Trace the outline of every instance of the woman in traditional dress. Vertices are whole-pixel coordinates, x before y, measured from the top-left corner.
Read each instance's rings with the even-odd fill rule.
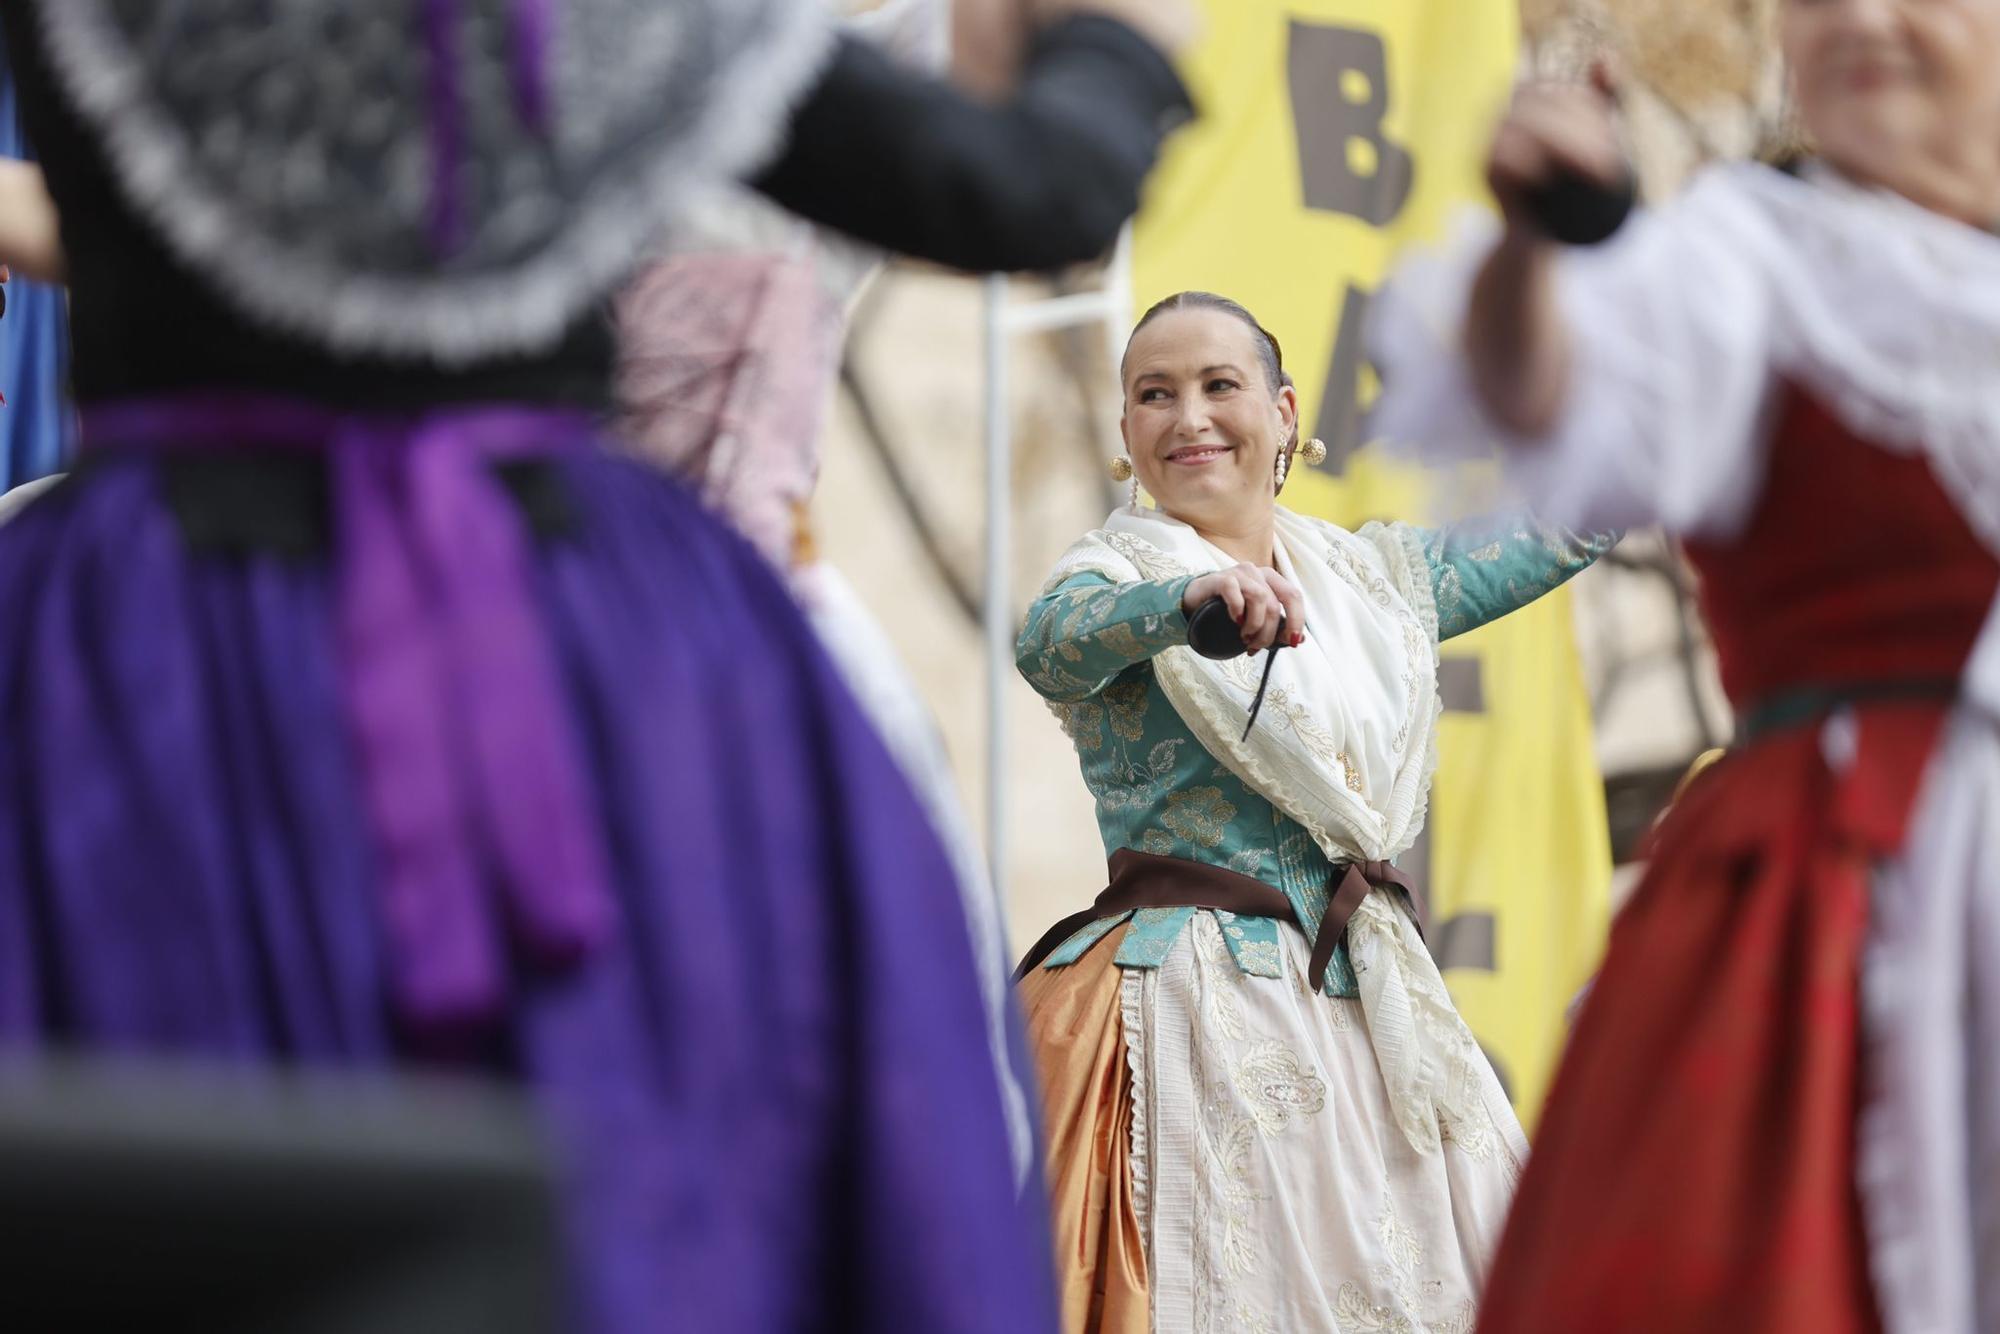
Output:
[[[772,571],[677,484],[597,445],[611,397],[611,332],[599,305],[686,193],[741,172],[802,213],[944,261],[986,266],[1080,258],[1108,245],[1185,93],[1160,52],[1178,7],[1073,14],[1041,32],[1017,98],[980,106],[829,33],[821,5],[787,0],[595,0],[469,7],[369,0],[283,11],[246,0],[151,6],[56,0],[0,9],[64,234],[85,461],[0,528],[0,1044],[368,1069],[441,1063],[520,1081],[548,1123],[566,1208],[576,1324],[594,1330],[1036,1330],[1047,1323],[1046,1227],[1021,1204],[952,874],[917,805]]]
[[[1548,516],[1587,523],[1662,523],[1685,539],[1739,726],[1733,753],[1700,773],[1654,834],[1648,872],[1614,925],[1609,953],[1570,1042],[1488,1291],[1485,1331],[2000,1331],[2000,731],[2000,622],[1990,614],[2000,577],[2000,239],[2000,0],[1785,0],[1781,35],[1801,117],[1820,157],[1794,175],[1749,164],[1718,166],[1597,252],[1560,253],[1534,229],[1523,196],[1559,171],[1609,181],[1623,170],[1607,108],[1587,90],[1526,89],[1493,142],[1490,171],[1506,222],[1397,280],[1374,337],[1388,390],[1379,424],[1388,435],[1455,453],[1500,451],[1524,491]]]
[[[1551,590],[1592,560],[1606,540],[1494,526],[1457,531],[1372,523],[1353,533],[1276,504],[1297,450],[1296,403],[1276,340],[1235,302],[1186,292],[1148,311],[1125,354],[1123,431],[1135,497],[1059,562],[1020,635],[1018,665],[1075,741],[1110,861],[1110,886],[1093,906],[1050,931],[1026,962],[1022,992],[1042,1082],[1065,1328],[1070,1331],[1468,1329],[1525,1147],[1516,1118],[1426,951],[1406,882],[1389,862],[1419,835],[1435,760],[1437,645]],[[1252,656],[1215,663],[1189,648],[1189,612],[1221,597]],[[1261,709],[1244,732],[1266,650],[1276,655]],[[1139,484],[1160,507],[1138,507]]]

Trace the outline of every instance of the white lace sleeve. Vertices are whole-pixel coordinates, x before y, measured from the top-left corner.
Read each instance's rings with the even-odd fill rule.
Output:
[[[1468,292],[1498,229],[1489,218],[1465,227],[1443,253],[1421,256],[1401,267],[1376,303],[1369,342],[1385,388],[1371,419],[1375,439],[1430,459],[1464,460],[1497,454],[1525,504],[1547,519],[1580,528],[1613,528],[1658,522],[1680,532],[1720,535],[1742,522],[1755,498],[1762,469],[1762,426],[1771,384],[1771,305],[1762,254],[1773,238],[1769,218],[1735,188],[1729,173],[1712,173],[1677,201],[1636,215],[1618,237],[1600,248],[1566,252],[1558,275],[1560,303],[1574,337],[1575,371],[1561,418],[1544,438],[1513,436],[1485,415],[1472,389],[1460,342]]]

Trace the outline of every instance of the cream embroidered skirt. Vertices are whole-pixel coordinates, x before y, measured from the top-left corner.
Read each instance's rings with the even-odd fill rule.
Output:
[[[1447,1138],[1428,1154],[1414,1149],[1395,1121],[1360,1001],[1311,995],[1303,983],[1310,951],[1295,928],[1281,931],[1287,975],[1279,980],[1239,972],[1210,913],[1200,913],[1157,971],[1116,968],[1117,932],[1068,969],[1036,971],[1020,987],[1041,1076],[1065,1334],[1356,1333],[1458,1334],[1471,1331],[1485,1272],[1522,1165],[1516,1133]]]

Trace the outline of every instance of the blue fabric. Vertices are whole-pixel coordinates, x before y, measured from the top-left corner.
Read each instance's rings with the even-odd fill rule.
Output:
[[[1424,549],[1432,569],[1440,639],[1447,640],[1476,629],[1531,602],[1562,585],[1618,543],[1619,532],[1580,532],[1522,521],[1490,520],[1437,528],[1424,534]]]
[[[0,320],[0,394],[5,394],[6,406],[0,409],[0,493],[64,468],[74,439],[74,417],[67,390],[68,319],[62,290],[16,278],[6,285],[6,312]],[[4,39],[0,39],[0,157],[33,160],[22,132],[11,74],[6,64]]]

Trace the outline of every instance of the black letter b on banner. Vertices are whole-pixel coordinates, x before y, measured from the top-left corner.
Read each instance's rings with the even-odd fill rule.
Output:
[[[1381,128],[1388,105],[1386,49],[1380,36],[1363,30],[1315,25],[1294,20],[1289,24],[1288,73],[1306,206],[1353,217],[1375,227],[1391,222],[1404,208],[1412,189],[1414,165],[1409,151],[1389,141]]]

